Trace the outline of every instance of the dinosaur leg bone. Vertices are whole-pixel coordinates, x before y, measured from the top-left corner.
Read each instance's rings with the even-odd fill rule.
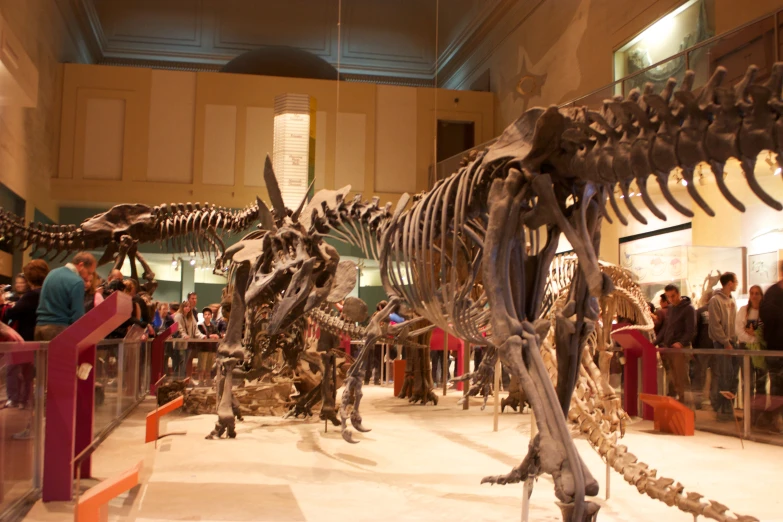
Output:
[[[612,289],[611,279],[603,274],[598,267],[598,259],[593,245],[586,241],[584,231],[572,224],[560,209],[549,175],[537,175],[532,177],[532,184],[538,198],[537,210],[544,213],[548,213],[546,222],[555,224],[566,236],[581,262],[591,295],[597,297],[610,293]],[[594,190],[588,182],[582,197],[588,200],[581,203],[583,208],[595,194]]]
[[[510,234],[515,234],[519,220],[525,180],[520,172],[512,169],[506,180],[496,179],[491,186],[489,197],[489,217],[484,246],[486,260],[483,266],[483,278],[492,316],[492,329],[501,359],[520,383],[535,413],[540,435],[539,456],[542,470],[554,478],[556,495],[562,502],[573,503],[574,509],[568,520],[581,521],[587,509],[585,501],[586,481],[581,460],[571,439],[560,404],[539,351],[539,342],[534,326],[519,315],[525,311],[518,309],[512,292],[525,292],[525,277],[516,279],[521,288],[510,289],[509,267],[513,254],[512,249],[525,247],[507,240]],[[535,186],[539,199],[537,209],[548,208],[559,229],[567,230],[587,259],[587,246],[579,238],[572,225],[558,209],[551,183],[546,176],[538,176],[543,179]],[[592,288],[600,294],[606,285],[600,277],[588,272]],[[598,489],[590,482],[589,493]]]
[[[155,280],[155,274],[151,268],[141,254],[137,251],[135,254],[136,259],[141,265],[143,270],[142,277],[147,281],[151,283]]]
[[[352,437],[352,432],[347,428],[348,410],[349,406],[354,406],[350,416],[352,425],[360,432],[370,431],[361,425],[362,420],[358,410],[362,396],[361,389],[368,356],[374,348],[377,341],[383,334],[381,323],[387,321],[389,316],[399,305],[399,298],[393,297],[383,309],[374,315],[367,326],[364,346],[348,372],[344,385],[344,390],[341,398],[340,411],[342,436],[348,443],[357,443]]]
[[[336,390],[335,367],[335,355],[331,352],[325,352],[321,354],[323,370],[321,383],[322,399],[322,406],[320,416],[320,420],[330,420],[334,426],[340,426],[341,422],[337,419],[335,411]]]

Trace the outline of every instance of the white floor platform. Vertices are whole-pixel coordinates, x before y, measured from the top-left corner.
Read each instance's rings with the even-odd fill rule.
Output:
[[[100,479],[145,460],[142,486],[112,503],[109,520],[147,522],[170,521],[377,521],[384,520],[459,521],[520,520],[522,486],[491,486],[478,484],[484,475],[506,473],[523,458],[529,438],[530,415],[507,413],[501,416],[499,432],[493,433],[491,403],[482,413],[476,400],[468,412],[455,405],[459,395],[453,391],[436,406],[413,406],[392,396],[391,388],[366,387],[363,408],[365,425],[374,431],[356,436],[360,444],[348,445],[332,425],[325,434],[323,422],[253,417],[239,424],[237,440],[206,441],[203,437],[213,428],[214,416],[172,417],[162,430],[188,432],[161,440],[156,450],[152,444],[143,447],[143,410],[135,414],[107,440],[95,455],[94,473]],[[783,472],[783,448],[747,442],[742,450],[738,439],[698,432],[694,438],[653,434],[651,423],[642,422],[632,425],[623,441],[638,457],[667,476],[741,514],[752,515],[763,521],[783,521],[783,497],[779,486]],[[692,521],[693,517],[641,495],[613,471],[611,478],[611,499],[605,501],[605,465],[584,440],[577,440],[577,447],[601,484],[599,521]],[[530,521],[561,521],[554,499],[551,480],[543,478],[536,483],[531,502]],[[72,519],[68,505],[37,503],[25,520],[40,522]]]

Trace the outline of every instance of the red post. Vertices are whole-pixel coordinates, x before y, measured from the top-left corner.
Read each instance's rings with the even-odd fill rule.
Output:
[[[449,352],[456,351],[455,377],[463,374],[463,341],[449,334],[448,339],[448,346]],[[436,327],[433,331],[430,341],[430,351],[443,351],[443,339],[444,331],[441,329]],[[463,382],[457,382],[455,388],[461,391],[463,388]],[[444,367],[443,372],[444,378],[447,376],[448,369]]]
[[[131,316],[132,302],[130,296],[121,292],[114,292],[111,296],[70,326],[49,343],[46,400],[46,416],[44,450],[43,502],[71,500],[74,474],[73,458],[92,442],[93,430],[94,388],[94,368],[86,380],[77,379],[77,367],[84,362],[95,365],[95,344]],[[90,458],[82,460],[81,476],[90,477]]]
[[[165,368],[164,359],[164,353],[165,341],[178,330],[178,325],[175,321],[175,323],[155,337],[152,342],[151,355],[151,367],[150,392],[151,396],[156,394],[157,384],[158,380],[163,376]]]
[[[638,415],[637,403],[638,399],[638,382],[637,359],[642,358],[642,392],[648,394],[657,395],[657,368],[656,349],[648,339],[638,330],[624,330],[612,334],[612,338],[623,348],[626,359],[625,369],[624,402],[624,408],[629,415]],[[654,410],[652,406],[644,403],[642,415],[644,420],[654,420]],[[613,330],[627,326],[627,324],[618,324],[613,326]]]

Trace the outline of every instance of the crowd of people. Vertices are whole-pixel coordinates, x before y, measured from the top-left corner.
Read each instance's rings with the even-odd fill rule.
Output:
[[[679,349],[693,348],[723,350],[783,350],[783,261],[779,266],[779,282],[764,291],[757,285],[750,287],[748,304],[738,309],[732,294],[737,289],[738,279],[734,273],[726,272],[720,276],[720,289],[706,293],[702,297],[699,308],[695,309],[689,298],[681,295],[675,284],[666,286],[660,298],[660,308],[654,310],[655,344],[660,347]],[[718,421],[733,421],[733,406],[730,397],[737,394],[742,357],[722,355],[697,355],[691,358],[686,353],[666,352],[661,357],[672,385],[671,392],[678,400],[697,409],[701,408],[701,391],[706,383],[706,370],[711,369],[712,376],[709,399]],[[766,396],[769,382],[769,396],[783,396],[783,357],[758,357],[752,357],[751,391],[754,396]],[[783,431],[783,421],[778,414],[773,424],[778,431]]]
[[[97,262],[91,253],[79,252],[64,266],[50,270],[46,261],[39,259],[31,260],[16,277],[8,292],[0,293],[0,335],[4,341],[47,341],[51,340],[114,292],[122,291],[132,298],[133,308],[130,318],[106,337],[118,339],[124,338],[136,326],[140,341],[156,336],[176,322],[179,330],[172,336],[178,340],[167,349],[166,360],[171,362],[170,372],[184,377],[194,377],[203,382],[209,382],[219,340],[225,335],[226,327],[219,305],[200,309],[203,319],[199,322],[198,297],[195,292],[189,293],[186,301],[179,304],[153,301],[136,279],[125,278],[120,270],[112,270],[105,280],[96,274]],[[33,363],[7,365],[6,370],[7,399],[4,407],[27,408],[31,403],[35,369]],[[193,374],[193,361],[197,359],[198,375]],[[213,342],[187,342],[195,339],[213,340]]]

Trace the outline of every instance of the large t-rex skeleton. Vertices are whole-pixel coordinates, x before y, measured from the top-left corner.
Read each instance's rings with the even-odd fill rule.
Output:
[[[668,186],[671,173],[679,168],[691,199],[709,215],[715,213],[697,192],[692,175],[701,162],[710,166],[722,195],[739,211],[745,208],[729,191],[722,176],[728,159],[738,159],[750,188],[763,202],[779,211],[783,206],[762,189],[754,173],[756,158],[764,149],[778,153],[783,149],[783,100],[783,64],[775,64],[766,84],[753,84],[758,69],[751,67],[736,87],[721,87],[726,71],[720,67],[700,92],[693,92],[694,72],[688,72],[677,92],[673,78],[659,95],[650,87],[607,101],[600,113],[584,108],[534,108],[525,112],[487,150],[421,197],[402,196],[393,214],[375,200],[365,205],[359,197],[345,201],[349,189],[318,192],[303,211],[294,213],[306,231],[323,233],[361,247],[367,255],[378,258],[386,294],[397,297],[432,323],[474,344],[487,346],[488,353],[477,374],[487,378],[498,355],[520,383],[534,411],[539,432],[516,474],[547,473],[552,476],[565,521],[592,520],[599,506],[584,499],[598,493],[598,485],[578,455],[565,422],[579,371],[583,348],[598,318],[597,298],[612,293],[611,278],[600,271],[597,258],[602,218],[611,219],[605,207],[608,199],[621,223],[627,223],[614,196],[618,188],[632,217],[647,223],[628,195],[631,183],[635,183],[645,204],[660,220],[667,217],[654,205],[647,188],[647,177],[654,176],[664,197],[675,210],[691,218],[694,214],[674,198]],[[541,317],[546,305],[546,283],[561,234],[571,243],[580,267],[569,287],[565,305],[554,317],[554,342],[557,359],[557,385],[553,388],[539,348],[551,322]],[[361,382],[348,381],[344,401],[361,389]],[[289,266],[303,263],[286,257]]]

